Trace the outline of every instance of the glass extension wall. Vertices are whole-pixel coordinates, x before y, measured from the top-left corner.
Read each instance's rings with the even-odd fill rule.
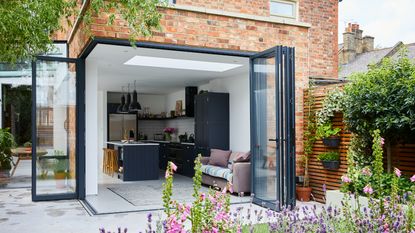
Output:
[[[34,160],[35,172],[35,196],[76,194],[76,86],[76,63],[41,60],[36,61],[35,96],[36,109],[35,114],[35,156]]]

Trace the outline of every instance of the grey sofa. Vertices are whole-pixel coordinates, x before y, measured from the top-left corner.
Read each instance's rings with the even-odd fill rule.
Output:
[[[251,189],[251,162],[236,162],[232,164],[232,169],[209,165],[208,166],[209,157],[201,157],[202,169],[202,182],[203,184],[215,187],[222,189],[227,186],[228,182],[232,183],[233,192],[239,194],[246,193],[250,193]]]

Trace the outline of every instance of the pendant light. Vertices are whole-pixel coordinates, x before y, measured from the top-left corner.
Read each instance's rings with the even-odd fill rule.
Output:
[[[129,110],[132,112],[138,112],[142,110],[140,103],[138,101],[138,95],[136,89],[136,81],[134,81],[134,85],[133,100],[131,104],[129,106]]]
[[[128,113],[129,111],[129,107],[131,103],[131,96],[129,90],[130,84],[128,84],[128,87],[126,97],[126,102],[123,107],[123,109],[122,107],[123,112]]]
[[[121,97],[121,103],[117,108],[117,112],[120,113],[124,113],[123,110],[123,108],[125,104],[125,98],[124,91],[124,87],[122,87],[122,91],[123,93]]]

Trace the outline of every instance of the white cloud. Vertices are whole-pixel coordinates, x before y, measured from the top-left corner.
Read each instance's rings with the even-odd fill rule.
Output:
[[[415,43],[415,2],[412,0],[344,0],[339,3],[339,42],[342,42],[342,34],[348,22],[354,23],[358,23],[363,31],[364,36],[365,35],[375,36],[375,45],[379,45],[383,47],[387,47],[392,46],[399,41],[403,41],[405,43]]]

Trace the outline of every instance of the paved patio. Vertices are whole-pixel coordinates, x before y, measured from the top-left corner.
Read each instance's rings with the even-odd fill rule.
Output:
[[[0,226],[1,232],[23,232],[40,233],[51,232],[74,233],[89,233],[98,232],[99,228],[104,227],[108,230],[114,231],[119,227],[127,227],[130,232],[136,232],[143,231],[146,227],[146,221],[148,212],[136,212],[90,216],[79,201],[75,200],[60,201],[40,202],[31,202],[31,196],[30,189],[25,188],[21,189],[4,189],[0,190]],[[239,207],[249,208],[251,204],[236,204],[231,207],[232,211]],[[153,216],[161,215],[163,211],[152,211]],[[259,206],[251,205],[255,209],[261,209]],[[316,203],[311,202],[306,205],[312,205]],[[302,202],[298,205],[304,205]]]

